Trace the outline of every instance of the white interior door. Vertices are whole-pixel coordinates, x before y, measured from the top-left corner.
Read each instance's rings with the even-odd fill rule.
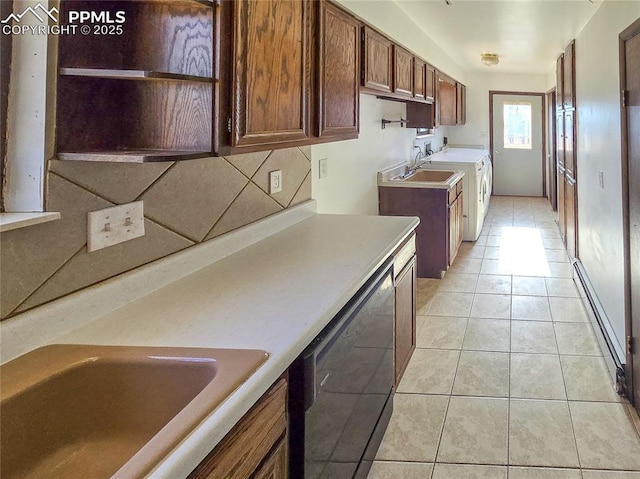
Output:
[[[529,196],[543,196],[543,191],[542,167],[543,159],[542,106],[542,96],[493,94],[493,195]]]

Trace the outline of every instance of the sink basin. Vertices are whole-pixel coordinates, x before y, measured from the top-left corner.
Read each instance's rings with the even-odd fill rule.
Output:
[[[108,477],[125,478],[142,477],[146,474],[238,387],[249,378],[268,356],[264,351],[251,350],[188,348],[65,345],[52,345],[37,349],[0,367],[1,388],[0,447],[0,475],[3,479],[18,478],[96,478]]]
[[[413,174],[403,179],[403,181],[418,182],[445,182],[449,180],[456,172],[452,171],[432,170],[418,170]]]

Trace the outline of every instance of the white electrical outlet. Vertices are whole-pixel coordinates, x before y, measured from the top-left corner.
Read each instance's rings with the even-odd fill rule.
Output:
[[[88,213],[88,241],[87,248],[89,252],[98,250],[145,235],[144,222],[143,201],[135,202],[116,206]]]
[[[269,173],[269,179],[270,177],[269,186],[269,193],[272,194],[277,193],[282,191],[282,170],[277,170]]]
[[[328,169],[327,158],[323,158],[319,160],[319,177],[320,179],[324,178],[328,176]]]

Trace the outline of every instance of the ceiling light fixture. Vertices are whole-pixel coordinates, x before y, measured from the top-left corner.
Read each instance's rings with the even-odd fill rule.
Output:
[[[484,65],[489,66],[494,66],[498,64],[500,60],[498,54],[490,53],[482,53],[481,56],[481,61]]]

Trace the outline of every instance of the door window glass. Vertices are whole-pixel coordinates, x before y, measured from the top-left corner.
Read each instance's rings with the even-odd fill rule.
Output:
[[[503,104],[504,128],[504,149],[532,149],[531,139],[532,131],[532,102],[509,102],[505,101]]]

